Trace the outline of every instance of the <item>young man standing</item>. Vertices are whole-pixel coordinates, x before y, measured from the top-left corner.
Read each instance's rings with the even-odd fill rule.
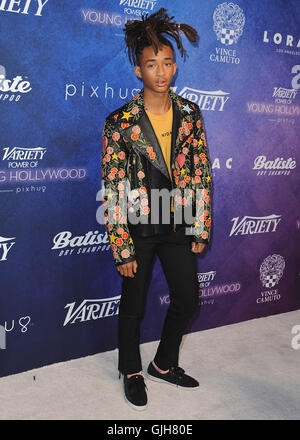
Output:
[[[211,221],[211,171],[202,116],[198,106],[174,93],[169,87],[176,71],[173,46],[165,36],[172,37],[183,55],[185,51],[181,43],[180,32],[184,33],[190,41],[196,41],[197,33],[190,25],[174,23],[163,8],[143,20],[128,22],[125,27],[125,37],[130,61],[134,64],[135,73],[143,82],[143,90],[128,103],[108,116],[103,129],[102,176],[105,186],[105,221],[117,270],[122,277],[122,291],[119,310],[118,331],[118,368],[123,377],[125,399],[130,406],[140,411],[148,406],[139,347],[140,324],[145,312],[146,295],[153,266],[154,255],[158,254],[169,288],[170,304],[165,320],[161,338],[156,354],[147,371],[147,378],[163,383],[195,391],[199,386],[198,381],[186,374],[178,364],[179,347],[184,333],[191,318],[199,307],[196,254],[202,252],[210,239]],[[160,191],[167,191],[171,195],[166,204],[154,197]],[[190,215],[177,215],[183,208],[193,213],[192,220]]]

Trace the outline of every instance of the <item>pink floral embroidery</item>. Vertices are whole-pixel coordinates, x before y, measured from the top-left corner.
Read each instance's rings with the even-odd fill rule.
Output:
[[[132,128],[132,132],[136,134],[140,134],[141,130],[139,126],[137,125],[133,127]]]
[[[185,155],[181,153],[181,154],[178,155],[176,159],[180,167],[181,168],[182,168],[186,160]]]
[[[128,258],[130,255],[130,253],[128,249],[124,249],[121,253],[122,258]]]
[[[144,172],[140,171],[137,173],[137,175],[139,179],[143,179],[145,176]]]
[[[136,114],[139,112],[139,108],[136,106],[135,105],[131,111],[131,113],[135,115]]]
[[[113,140],[118,141],[120,137],[120,134],[118,132],[114,132],[112,136]]]

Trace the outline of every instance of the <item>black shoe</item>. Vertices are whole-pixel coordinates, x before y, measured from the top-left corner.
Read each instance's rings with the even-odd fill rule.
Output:
[[[184,370],[178,366],[169,368],[169,372],[164,374],[158,372],[153,365],[151,361],[147,370],[147,377],[153,381],[162,382],[178,387],[180,387],[191,390],[195,390],[199,388],[199,382],[190,376],[186,375]]]
[[[124,396],[126,401],[133,409],[138,410],[142,410],[146,409],[147,405],[147,394],[145,388],[148,388],[144,382],[144,377],[139,374],[127,378],[127,374],[125,374],[123,379],[124,383]]]

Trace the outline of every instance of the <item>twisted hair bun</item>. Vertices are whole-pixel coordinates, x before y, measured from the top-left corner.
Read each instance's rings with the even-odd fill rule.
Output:
[[[142,20],[132,20],[127,22],[124,29],[125,33],[125,41],[127,48],[129,60],[135,65],[139,64],[139,56],[145,47],[152,45],[156,54],[162,44],[172,47],[171,43],[164,35],[168,36],[174,39],[182,57],[186,51],[182,45],[180,33],[183,32],[190,42],[196,42],[197,38],[197,31],[191,26],[187,24],[180,24],[173,22],[174,16],[168,17],[166,9],[162,8],[156,12],[145,18],[143,15]]]

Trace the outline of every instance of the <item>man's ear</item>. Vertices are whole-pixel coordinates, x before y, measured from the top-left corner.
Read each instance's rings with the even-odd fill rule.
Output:
[[[136,65],[135,64],[134,69],[135,73],[137,77],[141,79],[142,77],[141,70],[140,66]]]
[[[177,66],[176,61],[174,64],[173,62],[174,70],[173,77],[175,75],[177,68]]]

